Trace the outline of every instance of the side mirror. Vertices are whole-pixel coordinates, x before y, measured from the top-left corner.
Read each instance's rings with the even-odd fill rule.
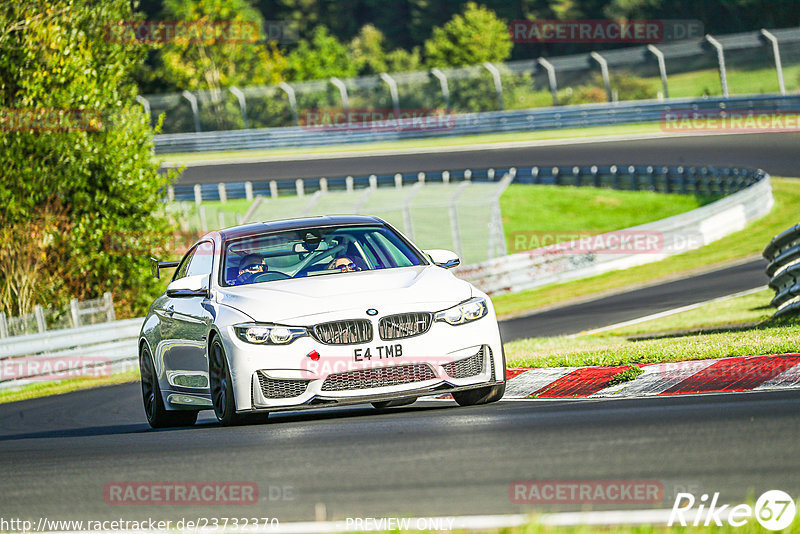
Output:
[[[180,260],[172,261],[159,261],[155,258],[151,257],[150,259],[151,269],[152,276],[157,279],[161,278],[160,277],[160,269],[165,268],[172,268],[176,267],[180,264]]]
[[[435,265],[447,269],[453,268],[460,265],[460,259],[454,252],[446,250],[436,249],[424,251]]]
[[[193,297],[200,296],[204,297],[208,295],[208,275],[195,275],[181,278],[170,283],[167,288],[166,294],[170,297]]]

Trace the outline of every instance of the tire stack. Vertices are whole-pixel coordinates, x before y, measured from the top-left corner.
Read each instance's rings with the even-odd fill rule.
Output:
[[[773,317],[785,316],[800,314],[800,223],[775,236],[763,251],[763,256],[770,262],[766,269],[766,274],[770,278],[769,287],[774,290],[776,294],[770,304],[778,309]]]

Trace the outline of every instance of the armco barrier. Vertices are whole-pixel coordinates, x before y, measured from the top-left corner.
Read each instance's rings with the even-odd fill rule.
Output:
[[[777,308],[775,316],[800,312],[800,223],[774,237],[764,250],[763,255],[769,262],[765,272],[770,278],[769,287],[774,290],[776,294],[770,304]]]
[[[453,115],[448,121],[448,128],[392,130],[364,128],[348,132],[318,131],[301,127],[289,127],[155,135],[155,152],[160,153],[193,152],[303,147],[426,138],[507,132],[516,132],[662,121],[666,113],[692,111],[707,112],[754,111],[787,114],[800,113],[800,95],[755,95],[751,96],[720,98],[684,98],[661,101],[639,101],[569,106],[539,109],[488,112]]]
[[[24,385],[34,381],[87,376],[102,376],[112,371],[116,372],[125,367],[134,366],[138,357],[136,340],[143,322],[142,318],[131,319],[75,328],[52,331],[39,334],[12,337],[0,339],[0,389]]]
[[[680,215],[617,232],[596,236],[585,243],[574,241],[553,247],[540,248],[457,268],[455,272],[460,277],[469,281],[490,295],[521,291],[550,284],[564,282],[648,263],[704,246],[731,233],[743,229],[746,224],[767,214],[773,205],[773,200],[769,176],[761,171],[751,171],[754,183],[748,187],[710,204]],[[642,250],[627,251],[617,248],[620,237],[654,238],[655,246]]]

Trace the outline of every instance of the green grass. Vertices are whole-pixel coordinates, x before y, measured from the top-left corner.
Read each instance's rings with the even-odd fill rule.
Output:
[[[721,265],[760,254],[771,238],[800,220],[800,180],[772,178],[775,205],[770,213],[762,219],[751,223],[744,229],[729,235],[707,246],[657,262],[567,283],[551,285],[517,293],[497,296],[492,299],[499,317],[507,317],[579,298],[585,298],[615,291],[632,286],[650,283]]]
[[[52,382],[44,382],[40,384],[32,384],[12,389],[0,391],[0,403],[6,403],[65,393],[78,390],[118,384],[135,382],[140,379],[139,370],[134,370],[117,373],[107,377],[91,378],[81,378]]]
[[[505,191],[500,200],[508,252],[512,253],[536,248],[548,238],[552,238],[559,242],[570,238],[570,234],[592,235],[631,227],[690,211],[710,202],[710,198],[685,195],[555,186],[536,186],[513,184]]]
[[[796,340],[800,338],[800,318],[775,320],[770,318],[775,309],[767,307],[773,295],[768,289],[751,294],[708,303],[698,308],[660,319],[600,333],[546,338],[534,338],[506,343],[505,349],[509,367],[550,367],[596,365],[630,365],[768,354],[795,353],[799,348]]]

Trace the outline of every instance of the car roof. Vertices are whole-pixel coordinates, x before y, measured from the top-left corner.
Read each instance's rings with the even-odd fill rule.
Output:
[[[218,232],[224,240],[271,232],[287,231],[324,226],[354,225],[375,224],[385,225],[386,223],[378,217],[354,215],[337,215],[333,216],[321,216],[297,218],[254,223],[227,228]]]

